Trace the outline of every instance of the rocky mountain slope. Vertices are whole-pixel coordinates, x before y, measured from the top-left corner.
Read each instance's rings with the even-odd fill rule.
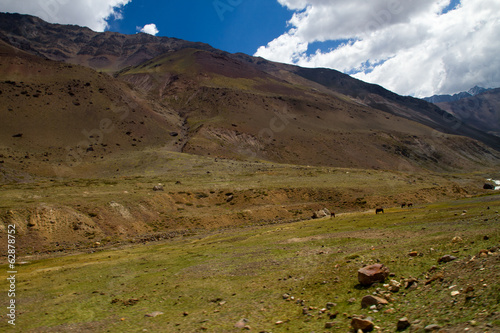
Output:
[[[70,169],[93,174],[125,169],[131,164],[127,157],[131,151],[165,150],[217,157],[246,160],[258,159],[293,164],[408,170],[472,170],[498,165],[500,142],[493,136],[471,127],[433,105],[417,99],[399,96],[378,86],[365,83],[333,70],[303,68],[275,63],[241,54],[230,54],[203,44],[141,34],[128,36],[110,32],[96,33],[86,28],[49,24],[35,17],[11,14],[0,14],[1,63],[0,104],[8,106],[0,113],[0,152],[4,168],[48,175]],[[101,166],[106,159],[122,161]]]
[[[469,125],[500,137],[500,88],[494,89],[488,90],[479,94],[455,101],[438,103],[436,105],[447,112],[452,114],[463,122]]]

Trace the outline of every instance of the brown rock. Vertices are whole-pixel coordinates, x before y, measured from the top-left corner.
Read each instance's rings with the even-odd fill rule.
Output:
[[[418,252],[416,251],[411,251],[413,252],[408,253],[409,256],[414,257],[418,256]]]
[[[362,308],[366,308],[371,306],[374,305],[379,305],[379,304],[383,305],[387,305],[388,303],[388,301],[382,298],[376,296],[368,295],[364,297],[363,297],[361,301],[361,306]]]
[[[325,323],[325,328],[327,329],[332,328],[334,327],[334,323],[332,322],[329,322]]]
[[[352,326],[354,330],[362,330],[363,332],[367,332],[372,331],[374,327],[374,323],[371,320],[367,319],[369,318],[365,319],[354,317],[351,322],[351,326]]]
[[[438,281],[443,281],[444,277],[444,274],[442,272],[438,272],[440,273],[437,273],[424,283],[427,285],[435,281],[440,280]]]
[[[368,286],[374,283],[378,282],[382,282],[388,277],[390,272],[388,268],[382,264],[375,264],[368,266],[364,267],[358,270],[358,281],[363,285]]]
[[[400,319],[399,318],[397,325],[397,331],[402,331],[406,329],[411,326],[410,322],[409,322],[408,318],[404,317]]]

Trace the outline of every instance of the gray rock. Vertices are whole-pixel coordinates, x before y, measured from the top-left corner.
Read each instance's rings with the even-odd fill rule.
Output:
[[[436,324],[433,324],[429,325],[424,328],[425,332],[431,332],[436,331],[441,329],[441,326],[440,326]]]
[[[450,262],[457,259],[457,257],[450,255],[444,255],[444,256],[439,259],[438,258],[438,263],[445,263]]]

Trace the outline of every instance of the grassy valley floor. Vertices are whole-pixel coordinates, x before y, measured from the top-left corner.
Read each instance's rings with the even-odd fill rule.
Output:
[[[257,332],[349,332],[353,315],[369,316],[379,332],[394,332],[399,318],[407,317],[410,323],[409,332],[424,332],[424,328],[432,324],[438,325],[442,332],[500,332],[500,195],[485,195],[465,199],[419,205],[413,208],[389,208],[382,214],[363,212],[346,213],[333,218],[260,226],[245,226],[220,230],[205,231],[160,242],[119,246],[108,249],[97,249],[93,252],[55,257],[25,256],[17,259],[16,294],[16,332],[237,332],[246,329]],[[356,270],[366,265],[381,262],[394,274],[389,278],[402,284],[399,292],[391,292],[382,284],[365,287],[359,286]],[[361,298],[374,293],[389,299],[389,304],[377,309],[361,308]],[[6,304],[3,300],[0,330],[7,330]],[[447,263],[437,263],[443,255],[454,255],[457,259]],[[1,279],[0,290],[8,290],[7,280]],[[8,265],[1,265],[0,270],[7,273]]]

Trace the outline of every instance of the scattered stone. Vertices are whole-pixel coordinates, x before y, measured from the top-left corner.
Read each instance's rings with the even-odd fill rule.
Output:
[[[326,304],[326,308],[329,310],[334,307],[338,305],[335,303],[329,302]]]
[[[444,274],[442,272],[438,272],[440,273],[437,273],[425,282],[425,285],[427,285],[435,281],[440,280],[438,281],[443,281],[444,277]]]
[[[418,256],[418,252],[416,251],[410,251],[412,252],[408,253],[409,256],[414,257]]]
[[[334,312],[336,313],[328,313],[328,315],[330,319],[334,319],[338,316],[339,312]]]
[[[330,211],[326,208],[324,208],[314,212],[312,216],[313,219],[317,219],[327,217],[332,215]]]
[[[351,326],[356,330],[360,330],[363,332],[367,332],[373,330],[374,326],[374,324],[370,319],[372,318],[368,318],[364,319],[358,317],[354,317],[353,319],[352,317]]]
[[[463,239],[461,237],[457,236],[452,239],[452,243],[458,243],[463,242]]]
[[[433,325],[429,325],[424,328],[425,332],[429,332],[436,331],[441,329],[441,326],[440,326],[436,324],[431,324]]]
[[[450,255],[444,255],[444,256],[438,259],[438,263],[445,263],[450,262],[457,259],[457,257]]]
[[[280,325],[284,323],[284,321],[276,321],[275,323],[276,325]]]
[[[401,286],[401,285],[398,281],[394,280],[390,280],[389,285],[388,291],[389,290],[391,292],[398,292]]]
[[[406,329],[411,326],[411,324],[408,319],[407,317],[403,317],[398,320],[397,327],[397,331],[402,331]]]
[[[464,292],[467,293],[473,292],[475,290],[474,287],[469,285],[469,287],[468,285]]]
[[[154,312],[146,314],[145,313],[145,317],[155,317],[161,315],[165,314],[164,313],[159,311],[154,311]]]
[[[390,272],[388,268],[382,264],[375,264],[368,266],[364,267],[358,270],[358,281],[363,285],[368,286],[374,283],[378,282],[382,282],[388,277]]]
[[[482,258],[487,257],[488,257],[489,250],[488,252],[488,250],[484,250],[484,249],[479,252],[479,257],[484,257]]]
[[[159,185],[155,185],[153,188],[153,191],[164,191],[164,188],[162,184],[157,184]]]
[[[282,295],[282,298],[286,300],[290,298],[290,295],[286,293]]]
[[[244,329],[248,321],[248,319],[244,318],[241,319],[233,325],[237,328]]]
[[[351,298],[346,301],[350,304],[354,304],[356,301],[356,299],[355,298]]]
[[[405,279],[405,289],[416,289],[418,281],[417,279],[413,278],[407,278],[409,279]]]
[[[139,299],[135,298],[131,298],[127,300],[123,300],[123,305],[128,306],[132,306],[139,302]],[[114,299],[113,301],[115,301]]]
[[[461,293],[458,291],[452,291],[451,293],[451,297],[452,295],[453,297],[458,295]]]
[[[370,307],[373,306],[377,307],[379,305],[387,305],[388,303],[388,301],[382,298],[376,296],[368,295],[364,297],[363,297],[361,301],[361,307],[364,308]]]
[[[331,322],[327,322],[326,324],[325,322],[325,328],[328,329],[333,328],[335,324],[336,323]]]
[[[189,314],[189,313],[185,311],[184,313],[183,311],[183,316],[188,316]]]

